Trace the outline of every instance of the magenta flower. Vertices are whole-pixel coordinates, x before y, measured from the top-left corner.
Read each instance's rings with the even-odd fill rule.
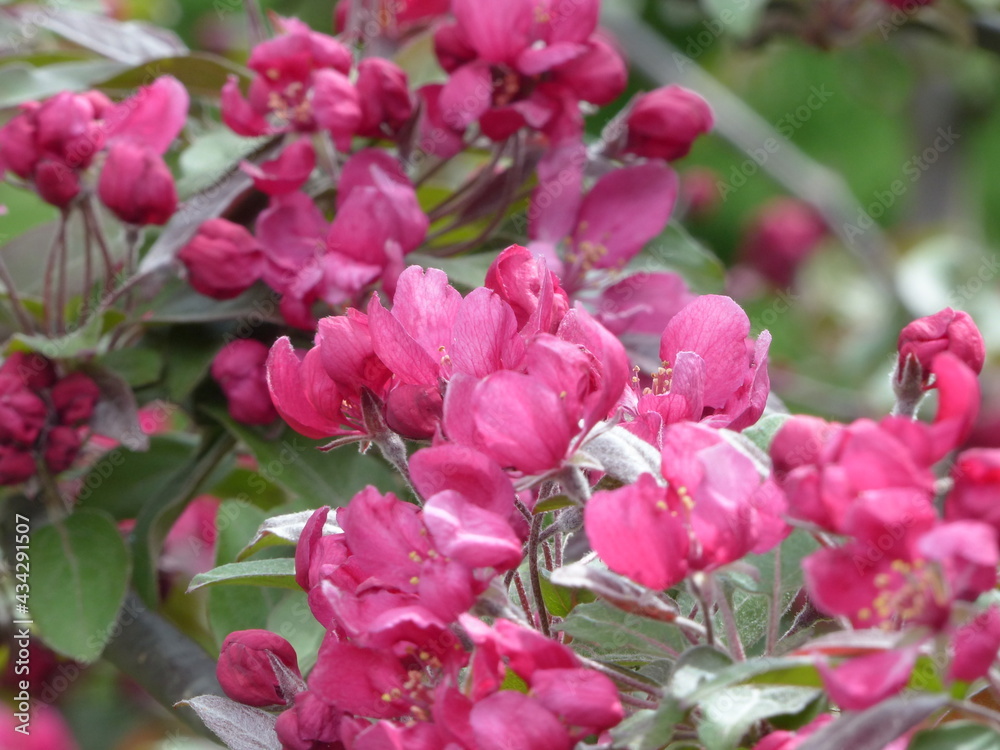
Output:
[[[946,308],[936,314],[912,321],[901,330],[898,341],[899,363],[897,374],[901,374],[904,363],[908,357],[913,357],[925,374],[925,381],[932,371],[935,357],[942,352],[949,352],[963,362],[976,374],[981,372],[985,359],[985,345],[981,334],[972,318],[965,312]]]
[[[690,536],[686,518],[687,509],[678,493],[660,485],[652,475],[643,474],[635,484],[615,490],[596,492],[586,506],[585,528],[592,547],[610,569],[655,590],[663,590],[683,580],[689,572]]]
[[[222,91],[222,115],[224,123],[239,135],[252,136],[289,132],[328,131],[340,151],[349,151],[351,139],[360,125],[362,116],[358,91],[348,78],[353,60],[350,50],[334,38],[313,31],[296,18],[278,19],[281,35],[260,44],[253,49],[247,64],[257,75],[251,83],[248,99],[241,94],[235,76],[231,76]]]
[[[830,700],[844,710],[860,712],[900,692],[908,682],[917,660],[917,648],[910,647],[894,649],[853,658],[835,667],[822,662],[817,665]]]
[[[281,682],[270,660],[271,654],[297,676],[299,672],[296,653],[288,641],[274,633],[264,630],[244,630],[230,633],[223,642],[216,671],[217,679],[228,697],[245,705],[260,707],[285,704],[287,699],[280,689]]]
[[[244,160],[240,165],[242,170],[252,178],[257,189],[271,196],[287,194],[299,190],[308,179],[316,165],[316,156],[312,145],[307,139],[296,141],[283,149],[280,155],[274,159],[263,162],[259,165]]]
[[[360,100],[361,112],[361,121],[358,128],[358,135],[371,138],[394,137],[411,118],[414,108],[406,73],[395,64],[382,58],[372,57],[361,61],[358,66],[357,88]]]
[[[519,0],[495,6],[484,6],[469,0],[454,0],[452,8],[457,24],[441,28],[435,35],[435,49],[439,60],[451,76],[439,95],[444,122],[459,132],[478,120],[482,132],[495,141],[501,141],[526,126],[543,132],[555,141],[564,141],[579,137],[583,126],[578,102],[585,101],[600,105],[609,103],[625,88],[626,72],[622,58],[607,43],[595,36],[598,3],[591,0],[573,7],[572,13],[562,13],[554,3],[550,8],[538,8],[529,0]]]
[[[995,661],[1000,650],[1000,609],[995,604],[977,614],[973,619],[957,628],[953,634],[951,642],[953,653],[948,672],[948,678],[970,683],[985,676]]]
[[[646,158],[673,160],[686,156],[697,138],[711,130],[714,124],[713,114],[707,102],[697,93],[676,85],[671,85],[643,94],[637,98],[626,116],[623,152]]]
[[[231,299],[244,292],[262,276],[265,262],[263,250],[250,232],[244,227],[222,218],[205,221],[199,228],[197,233],[179,253],[178,258],[187,269],[189,283],[197,292],[216,299]]]
[[[948,520],[976,520],[991,524],[1000,534],[1000,506],[996,501],[998,489],[1000,489],[1000,449],[972,449],[959,454],[952,470],[953,488],[946,499],[945,514]]]
[[[739,252],[743,260],[774,285],[781,288],[792,286],[798,269],[817,249],[828,233],[826,222],[813,207],[803,201],[785,198],[768,203],[754,219],[752,224],[741,241]]]
[[[501,252],[493,262],[487,272],[484,283],[485,287],[495,292],[514,312],[518,329],[526,335],[537,333],[555,333],[570,306],[568,295],[561,287],[557,275],[548,269],[544,260],[521,245],[511,245]]]
[[[580,287],[590,270],[620,270],[651,240],[662,232],[670,217],[677,197],[678,183],[676,173],[663,162],[654,161],[611,171],[596,181],[591,189],[582,197],[580,188],[586,157],[581,143],[552,151],[539,166],[539,184],[532,196],[529,230],[532,251],[543,255],[571,293]],[[559,247],[564,244],[565,248],[560,254]]]
[[[268,424],[278,417],[272,404],[267,385],[265,364],[268,356],[268,348],[260,342],[241,338],[225,346],[216,356],[212,363],[211,374],[223,391],[227,399],[230,416],[237,421],[246,424]]]
[[[281,337],[272,347],[267,360],[267,383],[271,399],[279,415],[297,432],[313,439],[319,439],[345,434],[356,434],[357,430],[344,426],[343,402],[336,384],[323,369],[321,351],[317,346],[304,353],[294,350],[288,337]]]

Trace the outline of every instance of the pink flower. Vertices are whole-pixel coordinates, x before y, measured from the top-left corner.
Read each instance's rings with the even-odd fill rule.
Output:
[[[637,98],[627,115],[625,123],[626,131],[623,153],[654,159],[676,160],[687,155],[697,137],[710,131],[714,124],[713,114],[707,102],[697,93],[676,85],[670,85],[644,94]]]
[[[342,713],[326,704],[311,691],[305,690],[296,695],[294,705],[280,714],[275,725],[275,731],[282,745],[290,750],[314,750],[331,747],[335,749],[344,747],[340,743],[341,734],[340,730]]]
[[[994,527],[1000,534],[1000,506],[996,501],[998,489],[1000,485],[1000,449],[972,449],[959,454],[952,470],[954,485],[946,500],[945,507],[946,518],[953,520],[967,519],[983,521]]]
[[[536,333],[555,333],[570,306],[568,295],[561,287],[557,275],[548,269],[544,260],[521,245],[511,245],[501,252],[489,267],[483,286],[495,292],[514,312],[518,329],[528,335]]]
[[[995,585],[998,554],[996,533],[991,527],[972,521],[941,524],[926,533],[906,533],[909,524],[900,518],[898,525],[888,526],[878,538],[853,541],[843,547],[822,549],[803,561],[807,591],[817,607],[825,613],[848,616],[856,627],[897,627],[905,623],[923,624],[940,630],[946,623],[954,600],[970,601]]]
[[[361,61],[358,66],[357,86],[361,108],[361,122],[358,128],[358,134],[364,137],[378,138],[395,136],[410,119],[413,113],[413,102],[409,89],[407,76],[396,64],[382,58],[372,57]]]
[[[831,714],[822,714],[805,726],[794,732],[781,730],[772,732],[755,745],[753,750],[798,750],[805,742],[808,737],[835,719]],[[894,747],[890,750],[903,750]]]
[[[217,523],[220,500],[212,495],[201,495],[192,500],[174,523],[165,539],[158,566],[160,570],[171,575],[189,579],[198,574],[210,570],[215,564],[217,545]]]
[[[898,377],[908,357],[913,357],[924,373],[925,384],[933,368],[934,359],[942,352],[949,352],[965,364],[976,374],[981,372],[985,359],[985,345],[981,334],[972,318],[965,312],[946,308],[936,314],[915,320],[901,330],[898,341],[899,356]]]
[[[111,147],[101,173],[98,190],[102,202],[123,222],[138,225],[163,225],[173,215],[177,205],[177,195],[172,175],[161,157],[150,149],[132,142],[123,140],[116,143]]]
[[[786,288],[793,283],[797,269],[817,248],[828,232],[825,221],[811,205],[795,199],[779,199],[766,205],[756,217],[741,242],[740,253],[744,260],[777,287]]]
[[[216,299],[231,299],[244,292],[261,277],[265,261],[262,249],[253,236],[246,228],[222,218],[205,221],[199,228],[197,233],[179,253],[177,258],[187,267],[189,283],[200,293]]]
[[[316,165],[316,159],[313,147],[308,140],[303,139],[294,142],[282,150],[277,158],[263,162],[259,166],[247,161],[241,163],[241,169],[252,178],[257,189],[269,195],[282,195],[299,190],[308,179]]]
[[[23,483],[36,474],[36,466],[34,456],[25,448],[6,443],[0,443],[0,485],[7,486]]]
[[[51,397],[60,423],[66,425],[77,426],[88,422],[101,395],[99,388],[90,377],[81,372],[74,372],[58,380],[52,388]]]
[[[297,676],[299,672],[296,653],[287,640],[266,630],[247,630],[230,633],[222,644],[216,672],[219,682],[227,696],[244,705],[261,707],[285,704],[290,697],[282,694],[281,680],[276,674],[270,659],[272,655]]]
[[[685,518],[686,510],[679,495],[659,485],[652,475],[643,474],[635,484],[615,490],[596,492],[586,506],[585,528],[592,547],[610,569],[655,590],[664,590],[687,577],[690,537]]]
[[[435,48],[440,62],[452,76],[439,94],[443,121],[459,132],[478,120],[482,132],[495,141],[503,140],[525,126],[544,132],[556,141],[572,140],[582,132],[581,100],[603,105],[610,102],[625,88],[626,70],[619,54],[595,35],[597,2],[589,0],[583,6],[575,5],[572,14],[551,13],[554,8],[541,9],[539,16],[531,0],[518,0],[499,6],[484,6],[469,0],[455,0],[452,9],[458,23],[440,28],[435,36]]]
[[[956,629],[952,637],[952,645],[953,653],[948,672],[949,679],[970,683],[985,676],[995,661],[1000,650],[1000,608],[994,605],[976,615],[973,619]]]
[[[82,445],[82,441],[76,429],[58,424],[47,432],[45,443],[44,460],[50,472],[58,474],[68,469],[72,464],[79,452]]]
[[[352,137],[361,123],[362,116],[358,92],[348,78],[353,60],[350,50],[334,38],[313,31],[296,18],[278,19],[279,30],[285,33],[254,47],[247,64],[256,74],[246,99],[240,94],[236,77],[230,77],[222,92],[222,117],[227,126],[240,135],[251,136],[288,132],[313,132],[320,129],[328,131],[339,149],[347,152]]]
[[[211,368],[212,377],[217,381],[227,398],[229,412],[233,419],[244,424],[270,424],[278,415],[270,400],[265,374],[265,364],[268,354],[267,346],[257,341],[241,338],[228,344],[216,355]]]
[[[267,362],[267,382],[271,399],[280,416],[294,429],[307,437],[318,439],[354,432],[344,427],[343,402],[336,384],[323,370],[321,350],[316,346],[304,354],[294,349],[288,337],[282,337],[272,346]]]
[[[584,275],[595,269],[619,270],[651,240],[662,232],[668,221],[677,198],[678,182],[676,174],[664,162],[650,162],[611,171],[598,179],[584,197],[580,197],[583,167],[585,163],[582,143],[550,152],[539,166],[539,185],[533,193],[529,217],[529,234],[534,252],[542,254],[559,274],[564,286],[572,292],[581,285]],[[557,248],[565,241],[563,260],[558,259]]]
[[[835,667],[820,662],[817,666],[831,700],[843,710],[862,711],[900,692],[907,684],[916,662],[917,648],[911,647],[894,649],[853,658]]]
[[[42,355],[32,352],[15,351],[8,356],[0,367],[0,375],[16,376],[28,389],[35,391],[50,388],[56,380],[56,372],[53,362]]]
[[[48,410],[41,398],[26,387],[19,377],[12,375],[0,375],[0,443],[13,443],[26,448],[33,445],[41,432],[47,416]]]
[[[0,712],[0,744],[7,750],[77,750],[78,746],[59,711],[42,702],[32,703],[30,729],[30,733],[25,733],[16,729],[21,723],[12,710],[5,705]]]

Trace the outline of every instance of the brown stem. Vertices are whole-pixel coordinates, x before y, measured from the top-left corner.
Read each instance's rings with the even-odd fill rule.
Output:
[[[545,513],[536,515],[533,519],[528,545],[529,572],[533,595],[538,614],[539,628],[546,637],[551,637],[549,616],[543,599],[538,561],[539,538]]]

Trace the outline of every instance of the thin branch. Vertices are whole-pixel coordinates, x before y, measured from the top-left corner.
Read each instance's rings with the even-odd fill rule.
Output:
[[[542,593],[540,574],[538,562],[538,555],[539,539],[545,513],[540,513],[533,518],[528,545],[528,555],[530,578],[534,600],[538,613],[539,628],[546,637],[551,637],[549,618]]]

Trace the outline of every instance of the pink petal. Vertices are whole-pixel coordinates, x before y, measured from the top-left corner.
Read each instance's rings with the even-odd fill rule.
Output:
[[[479,0],[453,0],[452,10],[467,41],[484,61],[491,63],[513,63],[516,57],[529,43],[528,37],[534,17],[534,6],[532,0],[511,0],[501,3],[484,4]]]
[[[523,341],[518,334],[517,323],[513,310],[494,291],[481,287],[472,291],[460,304],[454,318],[452,341],[448,349],[455,370],[479,377],[483,377],[502,368],[514,368],[523,355]]]
[[[663,163],[650,162],[639,166],[622,168],[609,173],[599,180],[585,198],[579,212],[579,221],[574,237],[574,249],[590,261],[590,267],[603,268],[621,268],[651,240],[662,232],[670,217],[677,196],[678,184],[676,173]]]
[[[492,567],[501,572],[518,566],[523,558],[521,542],[503,517],[477,506],[455,491],[448,490],[432,496],[424,507],[424,521],[440,552],[473,568]]]
[[[663,590],[682,580],[688,572],[687,561],[689,545],[688,531],[683,521],[684,509],[675,501],[673,509],[666,490],[659,486],[651,475],[643,474],[636,484],[616,490],[596,492],[585,508],[585,528],[592,547],[610,569],[655,590]]]
[[[359,95],[356,88],[344,74],[332,69],[323,69],[313,72],[313,94],[312,105],[316,123],[322,128],[329,131],[337,148],[343,152],[349,151],[352,138],[360,126],[362,117]]]
[[[340,434],[340,397],[335,384],[323,371],[317,372],[314,366],[307,377],[305,364],[301,360],[287,337],[282,337],[272,346],[267,363],[267,381],[272,400],[279,414],[293,429],[309,438],[320,439]],[[321,389],[325,391],[321,405],[325,411],[319,411],[310,399],[309,394]],[[306,382],[306,377],[312,380],[321,376],[326,382],[319,384]],[[314,349],[313,361],[318,363],[319,350]]]
[[[672,363],[679,351],[694,351],[706,362],[707,373],[704,402],[707,407],[721,408],[744,381],[749,364],[746,347],[746,341],[751,325],[744,311],[731,298],[715,295],[704,295],[682,309],[668,324],[661,339],[660,356],[664,362]]]
[[[279,195],[293,192],[301,188],[308,179],[316,164],[315,152],[309,140],[301,139],[285,148],[277,158],[257,165],[247,161],[241,162],[241,169],[252,178],[257,189],[269,195]]]
[[[906,685],[916,663],[917,649],[912,647],[892,650],[854,658],[834,668],[822,663],[817,665],[830,698],[843,710],[864,710],[900,692]]]
[[[112,108],[105,116],[108,139],[128,138],[140,143],[158,155],[164,154],[185,125],[189,103],[187,89],[173,76],[162,76],[149,85],[141,88],[132,96]]]
[[[470,722],[479,743],[479,750],[510,750],[514,748],[521,750],[570,750],[574,743],[560,722],[553,714],[527,695],[512,690],[504,690],[477,702],[471,711]]]

